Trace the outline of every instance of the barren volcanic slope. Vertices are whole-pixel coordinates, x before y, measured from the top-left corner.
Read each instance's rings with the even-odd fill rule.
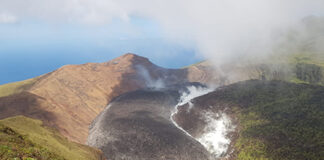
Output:
[[[88,134],[88,128],[91,122],[106,106],[113,98],[124,93],[135,90],[142,87],[151,87],[164,85],[162,82],[169,84],[174,84],[180,82],[191,81],[208,82],[204,68],[197,69],[190,71],[187,69],[164,69],[153,64],[146,58],[131,54],[126,54],[122,56],[105,63],[89,63],[81,65],[68,65],[48,74],[29,80],[0,86],[0,119],[18,115],[23,115],[42,120],[47,125],[57,128],[63,135],[76,142],[84,143]],[[196,76],[189,76],[193,74]]]
[[[207,150],[197,141],[175,126],[170,119],[171,112],[177,104],[180,97],[180,92],[178,92],[177,87],[170,87],[173,89],[153,90],[140,90],[124,94],[113,101],[96,119],[91,126],[88,142],[89,145],[100,149],[104,152],[105,156],[115,160],[199,160],[207,160],[211,158]]]

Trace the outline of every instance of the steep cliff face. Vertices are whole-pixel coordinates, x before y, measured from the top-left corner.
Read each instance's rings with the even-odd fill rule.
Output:
[[[157,66],[152,63],[146,58],[138,56],[134,54],[125,54],[125,55],[104,63],[90,63],[79,65],[68,65],[45,75],[26,81],[0,86],[0,118],[5,118],[16,115],[23,115],[42,120],[48,125],[54,127],[60,131],[63,135],[76,142],[85,143],[88,132],[88,127],[93,119],[102,111],[113,98],[130,91],[145,87],[152,87],[160,88],[167,85],[191,81],[209,81],[204,75],[209,75],[203,70],[188,72],[188,69],[165,69]],[[192,78],[188,78],[192,75],[196,76]]]
[[[197,141],[175,126],[170,118],[171,112],[177,104],[180,97],[180,94],[175,86],[171,89],[153,90],[140,90],[122,95],[111,102],[107,108],[95,119],[90,128],[90,132],[88,140],[89,145],[100,149],[104,152],[105,156],[115,160],[122,160],[126,159],[139,160],[167,160],[171,159],[176,160],[193,160],[202,159],[207,160],[211,158],[210,155],[204,147]]]

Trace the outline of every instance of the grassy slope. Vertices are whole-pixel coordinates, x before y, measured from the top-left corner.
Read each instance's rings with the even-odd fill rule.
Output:
[[[38,78],[35,78],[26,80],[18,82],[17,82],[1,85],[0,86],[0,97],[3,97],[18,93],[19,93],[27,89],[31,86],[36,82]]]
[[[314,54],[304,52],[306,53],[277,54],[271,55],[267,58],[262,60],[253,60],[248,59],[247,61],[243,59],[242,61],[236,62],[243,70],[247,75],[251,74],[251,71],[255,70],[261,73],[255,73],[249,76],[257,78],[256,74],[260,74],[263,72],[266,79],[269,80],[282,80],[294,83],[315,84],[324,86],[324,54]],[[208,65],[208,61],[202,61],[195,64],[188,66],[183,68],[189,68],[193,66]],[[300,71],[303,73],[303,78],[297,77],[298,66],[302,66]],[[321,72],[318,73],[313,69],[319,67]],[[317,75],[320,80],[315,82],[310,80],[314,80]],[[235,67],[231,69],[234,70],[239,69]],[[231,64],[228,65],[231,66]],[[261,75],[258,76],[261,77]]]
[[[318,83],[316,84],[323,85],[324,85],[324,53],[323,55],[319,54],[301,53],[297,53],[299,54],[292,54],[290,57],[289,56],[287,61],[292,64],[295,65],[300,64],[304,64],[313,65],[318,67],[321,68],[322,72],[321,74],[322,80]],[[291,81],[291,82],[300,83],[310,83],[301,80],[295,77]]]
[[[323,85],[324,85],[324,55],[320,54],[304,53],[294,53],[296,54],[280,55],[278,57],[278,55],[271,57],[267,63],[271,63],[286,64],[292,68],[293,76],[287,79],[289,82],[296,83],[301,83],[308,84],[311,82],[303,80],[297,78],[296,73],[296,69],[298,64],[302,64],[310,66],[315,66],[320,68],[321,70],[321,76],[320,74],[321,80],[318,82],[314,84]],[[312,68],[303,68],[307,70],[308,69],[308,74],[311,74],[312,70],[310,69]],[[283,70],[286,68],[282,68]]]
[[[45,148],[37,145],[33,143],[24,136],[16,132],[10,128],[0,124],[0,159],[22,159],[27,160],[42,159],[64,160],[64,158],[52,152],[51,152]]]
[[[291,59],[288,61],[295,63],[306,63],[313,64],[324,67],[324,55],[315,54],[307,53],[300,53],[296,54],[292,54],[289,58]]]
[[[5,159],[1,157],[1,156],[13,158],[18,157],[22,155],[26,155],[28,157],[33,157],[39,159],[56,159],[79,160],[91,160],[100,159],[100,151],[91,148],[77,143],[70,142],[65,138],[55,131],[51,129],[43,127],[41,121],[32,119],[26,117],[20,116],[9,118],[0,121],[0,136],[5,138],[0,139],[0,159]],[[3,128],[9,128],[15,133],[11,135],[3,131]],[[24,153],[27,149],[28,154]],[[23,139],[19,137],[24,137]]]
[[[223,91],[221,99],[240,106],[236,110],[239,118],[240,126],[240,135],[236,143],[236,147],[239,152],[237,159],[242,160],[321,160],[324,156],[324,87],[301,84],[296,84],[277,81],[252,81],[244,82],[232,85]]]

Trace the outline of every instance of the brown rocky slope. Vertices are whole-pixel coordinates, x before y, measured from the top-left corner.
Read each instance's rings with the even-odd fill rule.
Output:
[[[113,98],[127,92],[135,90],[144,87],[150,87],[173,84],[181,82],[210,82],[209,70],[208,67],[204,67],[194,66],[182,69],[165,69],[157,66],[152,63],[146,58],[138,56],[134,54],[125,54],[125,55],[104,63],[90,63],[79,65],[67,65],[52,72],[36,78],[29,83],[17,87],[18,91],[11,94],[7,93],[4,97],[0,95],[0,119],[18,115],[22,115],[42,120],[47,125],[55,128],[70,140],[81,143],[85,143],[88,133],[88,128],[93,119],[100,113]]]

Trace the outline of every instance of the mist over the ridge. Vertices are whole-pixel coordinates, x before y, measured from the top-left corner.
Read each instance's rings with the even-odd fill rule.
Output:
[[[145,67],[141,65],[137,65],[136,68],[136,70],[143,80],[146,87],[153,89],[158,89],[156,90],[164,88],[166,85],[163,79],[156,79],[152,78],[152,77],[149,72]]]
[[[158,22],[164,29],[164,36],[171,41],[191,45],[193,41],[198,53],[218,64],[228,62],[234,59],[251,58],[263,58],[275,52],[280,44],[286,44],[286,39],[285,33],[293,29],[296,35],[296,44],[289,45],[290,48],[281,48],[281,51],[287,50],[292,51],[300,47],[297,44],[310,35],[322,35],[322,38],[312,38],[312,44],[314,49],[320,52],[324,50],[322,46],[323,38],[323,30],[317,30],[311,29],[314,33],[310,33],[309,29],[300,27],[300,23],[304,18],[312,15],[320,17],[324,15],[324,1],[320,0],[247,0],[243,1],[231,0],[204,0],[200,1],[192,0],[165,0],[161,1],[155,0],[139,0],[135,1],[129,0],[60,0],[55,1],[43,0],[0,0],[0,14],[2,18],[1,23],[15,23],[29,19],[37,19],[45,21],[64,23],[76,23],[98,25],[109,23],[113,18],[121,19],[126,22],[133,16],[146,18]],[[323,23],[318,26],[323,27]],[[284,52],[276,52],[281,54]]]

